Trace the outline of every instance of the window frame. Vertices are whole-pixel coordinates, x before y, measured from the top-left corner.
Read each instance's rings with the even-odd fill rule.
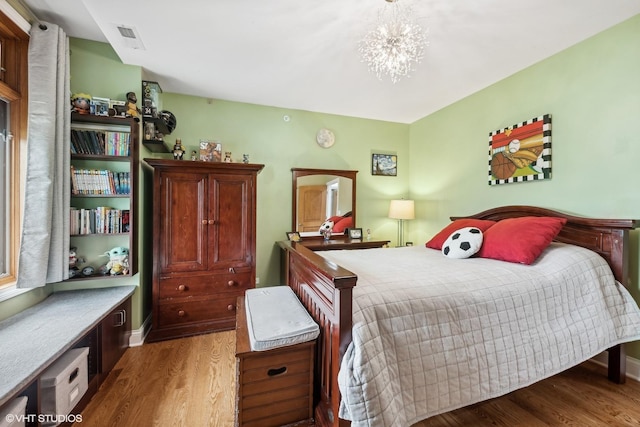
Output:
[[[7,164],[10,168],[10,184],[7,189],[8,215],[8,225],[7,235],[2,237],[8,241],[8,260],[6,275],[0,278],[0,301],[22,292],[14,287],[17,277],[23,200],[26,171],[27,118],[28,112],[28,72],[27,63],[29,35],[25,28],[29,26],[13,9],[9,9],[0,2],[0,40],[2,44],[0,62],[0,98],[9,103],[9,113],[10,129],[12,136],[9,146],[9,157]]]

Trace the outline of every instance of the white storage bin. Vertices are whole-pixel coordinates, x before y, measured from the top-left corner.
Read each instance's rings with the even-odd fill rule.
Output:
[[[89,347],[79,348],[69,350],[62,356],[48,369],[42,375],[40,379],[41,389],[41,413],[46,414],[60,416],[69,414],[74,407],[80,400],[88,389],[88,357]]]
[[[21,396],[8,403],[0,412],[0,427],[24,427],[25,425],[26,407],[28,398],[25,396]]]

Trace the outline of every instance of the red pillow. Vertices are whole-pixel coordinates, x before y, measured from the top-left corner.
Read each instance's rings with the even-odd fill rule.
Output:
[[[475,227],[479,229],[484,233],[488,229],[496,223],[496,221],[467,218],[468,219],[459,219],[454,221],[444,228],[425,244],[426,247],[434,249],[441,250],[443,245],[446,240],[454,231],[467,227]]]
[[[335,233],[343,233],[346,228],[348,228],[352,227],[353,223],[353,218],[351,217],[338,217],[340,218],[336,223],[335,221],[334,226],[332,230]]]
[[[566,218],[546,217],[522,217],[501,220],[485,232],[482,246],[477,255],[479,257],[488,258],[529,265],[535,261],[557,235],[566,222]]]

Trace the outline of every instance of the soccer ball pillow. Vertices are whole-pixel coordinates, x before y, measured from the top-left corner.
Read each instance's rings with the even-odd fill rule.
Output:
[[[453,232],[445,241],[442,247],[442,253],[447,257],[457,259],[462,259],[470,257],[479,251],[482,245],[483,239],[482,231],[478,228],[474,227],[465,227]]]

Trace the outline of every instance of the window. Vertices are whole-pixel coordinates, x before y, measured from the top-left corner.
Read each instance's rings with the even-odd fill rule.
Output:
[[[0,165],[2,169],[0,176],[0,235],[9,237],[11,228],[10,223],[11,215],[9,194],[11,194],[12,182],[12,175],[11,160],[12,156],[11,147],[11,138],[9,132],[8,110],[9,108],[6,101],[0,99]],[[11,259],[10,258],[11,250],[10,239],[5,237],[0,248],[0,280],[10,274]]]
[[[25,30],[25,21],[12,11],[3,6],[0,11],[0,164],[1,168],[0,175],[0,294],[15,286],[19,248],[21,220],[20,212],[21,206],[21,190],[23,186],[26,151],[27,105],[27,68],[28,36]],[[14,20],[19,21],[19,26]]]

